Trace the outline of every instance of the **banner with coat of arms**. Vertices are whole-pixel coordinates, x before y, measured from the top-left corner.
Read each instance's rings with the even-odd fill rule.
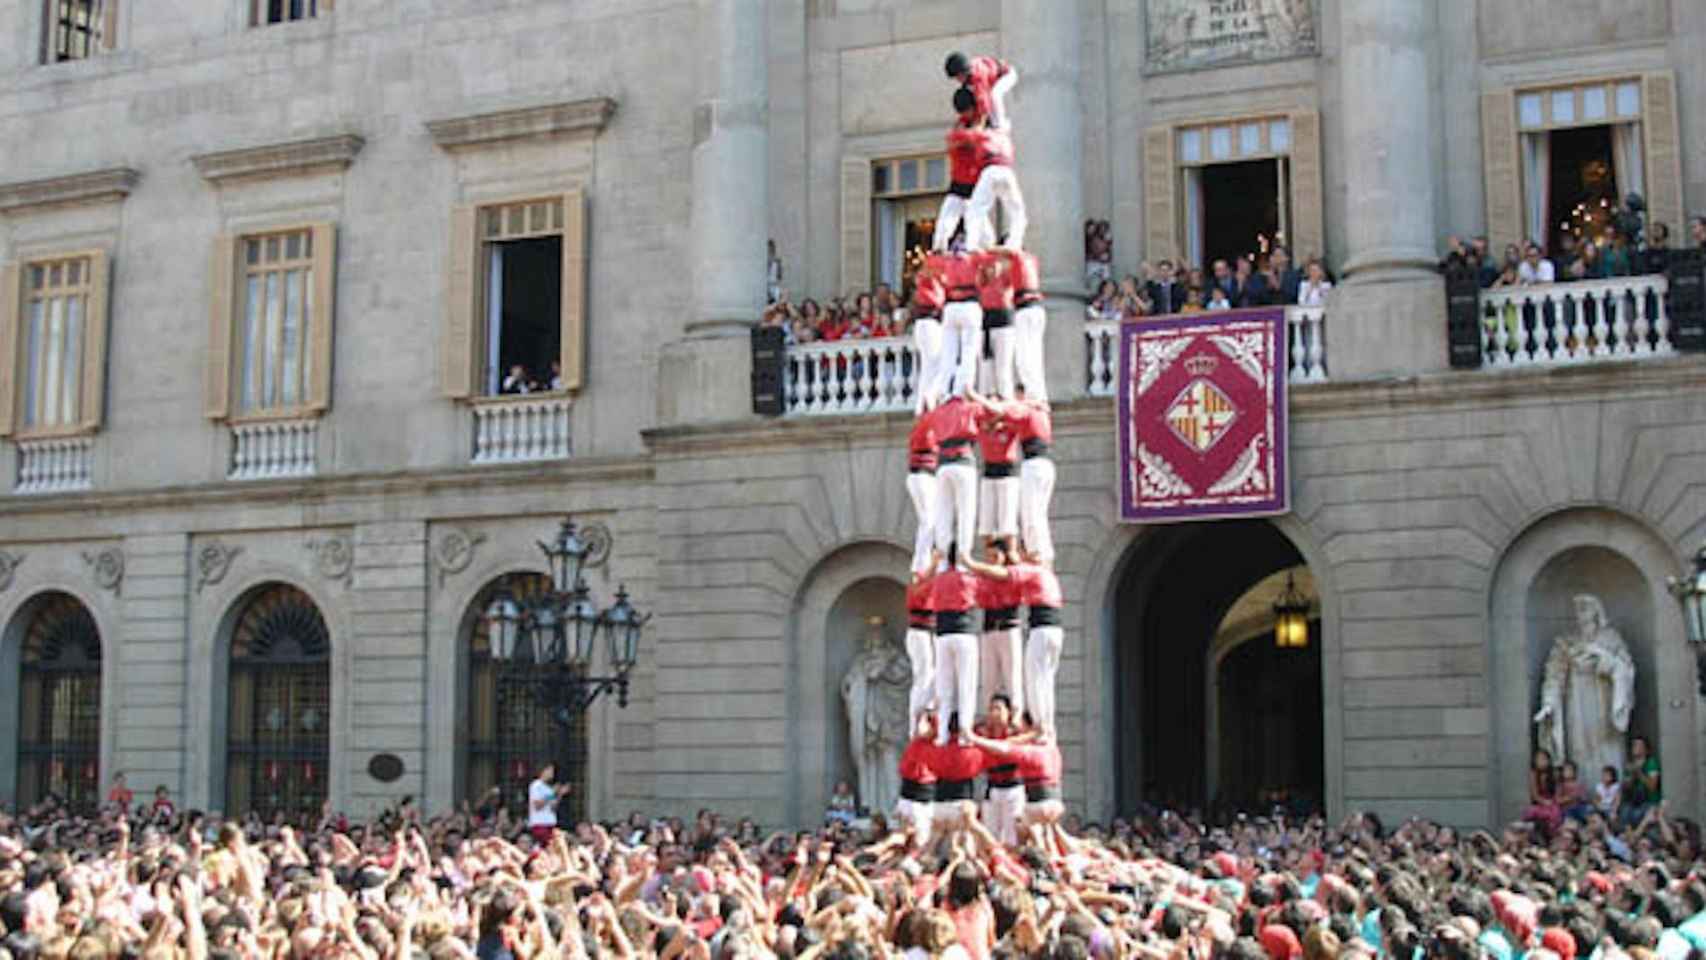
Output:
[[[1286,321],[1283,309],[1250,309],[1132,321],[1121,326],[1117,418],[1121,520],[1136,523],[1266,516],[1288,512],[1290,506],[1287,467]]]

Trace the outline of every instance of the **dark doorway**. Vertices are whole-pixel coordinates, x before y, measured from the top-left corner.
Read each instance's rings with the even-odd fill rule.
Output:
[[[1618,205],[1616,171],[1611,126],[1602,125],[1552,131],[1548,136],[1550,143],[1549,197],[1547,234],[1549,255],[1555,258],[1570,248],[1565,245],[1584,239],[1599,243],[1607,239],[1611,226],[1611,216]],[[1563,279],[1564,262],[1557,262],[1559,280]]]
[[[1230,260],[1241,255],[1252,255],[1271,246],[1281,228],[1279,160],[1269,159],[1233,163],[1213,164],[1202,168],[1204,269],[1218,259]]]
[[[1224,617],[1240,597],[1273,574],[1304,564],[1295,546],[1268,521],[1249,520],[1171,526],[1156,530],[1133,545],[1118,585],[1114,607],[1117,797],[1118,813],[1131,813],[1147,803],[1204,810],[1217,799],[1209,794],[1209,655]],[[1285,780],[1309,779],[1305,786],[1317,799],[1322,795],[1319,630],[1312,630],[1311,643],[1285,685],[1296,702],[1277,715],[1297,725],[1283,734],[1299,746]],[[1219,753],[1262,750],[1231,741],[1262,721],[1261,698],[1221,698]],[[1256,647],[1272,648],[1272,641],[1258,638],[1246,642],[1247,655],[1235,649],[1222,663],[1232,663],[1234,684],[1243,676],[1242,656],[1262,658]]]
[[[498,343],[497,392],[534,392],[556,389],[551,383],[558,373],[554,365],[559,361],[562,325],[562,237],[550,236],[492,243],[492,269],[500,272],[498,289],[502,297],[497,305]],[[528,386],[525,390],[501,384],[513,373]]]
[[[1267,812],[1279,805],[1290,811],[1313,809],[1320,801],[1319,791],[1323,782],[1321,657],[1319,620],[1310,622],[1310,645],[1301,649],[1279,649],[1268,635],[1245,641],[1224,656],[1219,665],[1219,778],[1216,790],[1218,805],[1231,809]]]

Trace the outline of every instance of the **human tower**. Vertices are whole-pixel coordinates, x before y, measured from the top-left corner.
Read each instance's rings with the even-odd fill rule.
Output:
[[[973,828],[978,778],[986,778],[982,823],[1003,842],[1016,843],[1021,827],[1058,831],[1061,763],[1055,723],[1054,686],[1062,645],[1060,586],[1055,576],[1048,513],[1056,473],[1050,455],[1052,426],[1044,376],[1043,347],[1046,318],[1037,259],[1022,248],[1027,221],[1022,192],[1013,171],[1013,140],[1004,100],[1018,78],[1012,64],[954,53],[946,61],[957,118],[946,135],[951,184],[936,223],[931,250],[915,277],[911,310],[921,372],[909,453],[908,489],[917,519],[908,601],[907,649],[913,676],[909,707],[913,736],[899,764],[902,787],[898,813],[922,845],[934,829]],[[986,694],[984,720],[977,724],[980,679]],[[1006,231],[997,238],[995,212],[999,203]]]

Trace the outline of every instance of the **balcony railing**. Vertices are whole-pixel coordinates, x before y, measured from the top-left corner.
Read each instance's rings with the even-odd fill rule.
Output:
[[[1662,274],[1586,281],[1488,289],[1480,295],[1484,367],[1506,369],[1646,358],[1674,354],[1666,303],[1667,281]]]
[[[571,455],[570,428],[571,397],[561,394],[538,394],[487,398],[476,401],[473,406],[474,430],[472,463],[479,464],[519,463],[566,459]]]
[[[1328,378],[1325,307],[1285,307],[1288,336],[1288,382],[1293,384],[1325,382]],[[1091,320],[1084,325],[1087,344],[1086,392],[1092,396],[1113,396],[1117,391],[1117,383],[1120,322],[1115,320]]]
[[[83,491],[92,488],[93,437],[88,436],[20,440],[17,444],[17,477],[15,492],[19,494],[38,494]]]
[[[921,365],[909,337],[830,341],[788,347],[783,370],[784,414],[792,416],[909,411],[913,410]]]
[[[287,420],[267,420],[231,424],[232,455],[227,477],[232,480],[261,480],[312,476],[316,473],[317,418]]]

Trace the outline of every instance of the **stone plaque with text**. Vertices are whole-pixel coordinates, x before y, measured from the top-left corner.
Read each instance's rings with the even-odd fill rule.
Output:
[[[1317,46],[1314,0],[1147,0],[1147,70],[1156,72],[1315,54]]]

